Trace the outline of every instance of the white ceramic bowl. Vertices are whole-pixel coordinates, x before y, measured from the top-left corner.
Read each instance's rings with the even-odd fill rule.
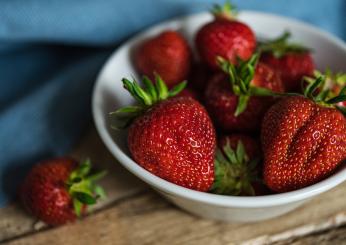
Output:
[[[135,175],[147,183],[165,197],[182,208],[199,216],[221,220],[240,222],[256,221],[279,216],[296,208],[313,197],[331,189],[346,180],[346,167],[329,178],[311,186],[298,190],[286,193],[265,196],[247,197],[225,196],[195,191],[173,184],[155,176],[138,165],[132,160],[126,145],[126,132],[112,130],[109,126],[108,113],[124,105],[131,103],[132,99],[122,87],[121,78],[126,77],[137,76],[130,58],[130,53],[134,46],[146,38],[156,34],[165,29],[178,29],[192,44],[194,35],[200,26],[209,21],[211,17],[209,13],[202,13],[176,19],[160,24],[136,36],[121,46],[110,58],[100,73],[95,86],[93,96],[93,114],[97,129],[106,146],[122,165]],[[250,26],[255,31],[257,36],[271,38],[276,37],[286,30],[291,30],[294,39],[306,44],[313,49],[317,67],[322,69],[329,67],[337,71],[346,71],[346,44],[337,38],[306,24],[286,18],[263,13],[245,11],[240,13],[239,18]]]

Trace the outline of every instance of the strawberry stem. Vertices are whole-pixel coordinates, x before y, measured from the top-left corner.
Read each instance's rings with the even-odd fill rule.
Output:
[[[275,39],[259,42],[258,49],[259,52],[264,53],[272,53],[276,58],[280,58],[287,54],[288,53],[300,53],[311,52],[311,49],[308,48],[302,45],[297,43],[293,43],[288,41],[291,36],[291,32],[285,31],[282,35]]]
[[[181,82],[170,90],[168,88],[165,83],[159,75],[155,72],[155,84],[146,76],[142,77],[143,89],[134,78],[132,82],[126,78],[123,78],[122,80],[124,88],[129,92],[136,101],[138,105],[134,105],[123,107],[115,111],[110,113],[110,115],[112,122],[111,127],[115,129],[123,129],[127,127],[131,124],[133,120],[144,113],[155,104],[174,96],[181,92],[187,85],[186,81]]]
[[[217,149],[215,161],[215,181],[210,191],[217,194],[230,195],[256,195],[252,186],[252,182],[258,181],[256,166],[258,162],[257,160],[250,161],[247,155],[243,144],[241,140],[239,140],[236,149],[231,149],[229,139],[223,149]]]
[[[346,101],[346,89],[345,85],[340,91],[339,94],[335,95],[329,88],[325,88],[326,80],[327,76],[322,74],[318,72],[315,72],[316,77],[315,79],[308,77],[304,77],[303,82],[306,81],[308,84],[304,90],[304,96],[314,101],[314,102],[323,106],[332,107],[334,107],[340,110],[344,113],[344,109],[343,111],[339,106],[335,105],[336,104],[340,102]]]
[[[215,4],[211,10],[211,12],[215,17],[217,19],[233,20],[237,14],[236,6],[232,4],[231,3],[229,0],[227,0],[223,5]]]
[[[244,61],[238,58],[238,65],[236,66],[231,63],[227,60],[221,57],[217,57],[217,61],[220,67],[229,77],[229,79],[233,93],[238,96],[238,102],[237,107],[234,113],[235,116],[239,116],[246,109],[248,101],[251,96],[273,96],[278,94],[266,88],[261,88],[251,85],[251,81],[253,80],[255,73],[256,66],[258,62],[259,58],[259,54],[255,53],[248,61]]]
[[[74,210],[78,218],[81,214],[82,208],[86,205],[91,205],[95,204],[100,195],[98,194],[103,190],[101,186],[95,184],[95,182],[105,176],[108,173],[105,171],[103,171],[90,175],[91,170],[92,166],[90,160],[88,159],[81,163],[79,167],[73,171],[71,173],[66,183],[67,188],[69,193],[73,200]]]

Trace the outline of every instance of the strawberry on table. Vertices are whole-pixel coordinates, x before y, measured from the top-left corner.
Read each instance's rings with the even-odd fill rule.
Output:
[[[258,59],[258,55],[254,54],[249,61],[240,61],[237,67],[227,61],[219,58],[220,65],[225,73],[217,73],[209,82],[205,92],[205,102],[208,110],[217,127],[223,131],[228,133],[237,132],[254,132],[259,130],[261,121],[264,114],[269,107],[273,102],[273,91],[279,93],[283,92],[284,90],[280,77],[269,67],[261,63],[257,63]]]
[[[259,144],[255,140],[248,136],[239,134],[235,135],[223,136],[219,143],[219,149],[217,150],[215,162],[215,181],[211,190],[212,193],[227,195],[253,195],[257,194],[255,190],[260,184],[258,163],[261,157]]]
[[[113,127],[118,128],[129,126],[128,137],[128,146],[134,160],[141,166],[153,174],[178,185],[188,188],[200,191],[208,191],[214,180],[214,157],[216,142],[214,128],[210,119],[206,111],[200,103],[190,97],[174,97],[186,86],[185,82],[178,85],[169,91],[160,76],[156,75],[156,82],[154,85],[151,80],[146,77],[142,78],[146,88],[141,88],[136,81],[132,82],[124,78],[123,81],[124,86],[137,101],[136,105],[122,108],[110,114],[114,120]]]
[[[314,62],[312,58],[310,49],[298,44],[294,43],[289,43],[288,40],[290,36],[290,32],[286,32],[278,38],[271,41],[266,41],[259,44],[259,49],[262,53],[261,58],[261,62],[265,63],[271,67],[279,73],[286,89],[286,91],[295,92],[301,92],[301,81],[304,76],[312,76],[314,69]]]
[[[263,119],[261,135],[262,145],[264,156],[264,179],[269,188],[277,192],[285,192],[301,188],[315,183],[331,175],[336,169],[346,158],[346,119],[342,113],[333,107],[333,104],[346,100],[346,88],[343,89],[338,96],[330,99],[326,99],[327,93],[322,90],[316,94],[316,91],[323,82],[324,78],[320,77],[313,83],[309,84],[305,91],[305,96],[292,96],[284,98],[270,108]]]
[[[201,61],[205,63],[213,69],[218,69],[217,58],[219,56],[233,63],[236,63],[238,58],[245,60],[249,59],[254,52],[256,47],[256,39],[252,30],[245,24],[239,21],[234,18],[234,7],[228,2],[226,2],[223,7],[216,5],[212,12],[215,18],[213,21],[206,24],[199,30],[196,36],[195,42]]]
[[[75,221],[80,216],[85,214],[87,205],[94,205],[99,196],[104,196],[104,192],[102,188],[94,183],[105,175],[105,171],[90,175],[91,165],[89,161],[80,164],[72,158],[62,157],[43,161],[34,166],[25,179],[20,190],[20,198],[24,206],[31,214],[50,225],[56,226]]]
[[[170,31],[165,31],[156,36],[141,43],[137,49],[135,50],[134,61],[140,75],[145,75],[153,79],[156,71],[165,81],[168,87],[172,87],[181,81],[187,79],[190,71],[191,61],[191,51],[186,41],[182,35],[176,31],[168,30]]]

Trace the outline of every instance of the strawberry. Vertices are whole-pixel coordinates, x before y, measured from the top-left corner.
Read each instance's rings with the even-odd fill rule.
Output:
[[[20,190],[20,198],[25,208],[36,217],[48,224],[54,226],[63,224],[74,221],[80,216],[86,212],[86,206],[91,205],[96,203],[97,195],[103,195],[104,192],[100,186],[94,185],[96,180],[104,176],[105,172],[101,172],[94,175],[89,175],[91,168],[90,162],[87,161],[80,165],[73,159],[65,157],[43,161],[34,166],[28,174],[25,179]]]
[[[253,53],[256,47],[256,39],[252,30],[245,24],[234,19],[232,15],[234,7],[228,2],[222,7],[217,5],[212,12],[214,13],[215,19],[203,26],[197,33],[195,41],[198,53],[202,61],[213,69],[218,69],[217,59],[218,55],[235,64],[238,58],[245,60],[249,59]]]
[[[191,51],[186,41],[182,35],[175,31],[164,31],[158,35],[141,43],[135,52],[134,59],[135,64],[140,74],[149,76],[150,78],[154,78],[154,72],[158,73],[166,82],[169,87],[171,87],[183,80],[187,79],[190,71],[191,57]]]
[[[139,105],[124,107],[111,114],[114,121],[113,126],[117,128],[130,125],[128,133],[128,147],[133,158],[138,164],[151,173],[168,181],[184,187],[200,191],[208,191],[214,180],[214,155],[216,144],[215,132],[211,121],[206,111],[200,103],[188,96],[178,97],[173,97],[177,94],[186,86],[185,82],[178,85],[169,92],[167,87],[161,78],[157,74],[155,86],[149,78],[144,77],[143,82],[145,85],[145,89],[140,88],[136,81],[131,82],[127,79],[123,79],[124,86],[137,101]]]
[[[283,87],[279,76],[269,67],[261,63],[257,64],[258,55],[254,55],[248,62],[240,61],[238,68],[225,60],[219,59],[222,69],[229,74],[217,73],[209,82],[205,92],[205,101],[207,108],[217,127],[226,132],[253,132],[258,130],[263,116],[273,101],[272,97],[267,95],[273,95],[272,91],[283,92]]]
[[[279,73],[284,84],[286,90],[289,91],[297,92],[301,91],[301,81],[304,76],[312,76],[314,69],[314,63],[309,49],[298,44],[292,43],[287,43],[290,36],[290,32],[286,32],[281,36],[275,40],[263,42],[259,45],[259,49],[262,53],[261,58],[261,62],[265,63],[271,67]]]
[[[346,158],[346,120],[342,113],[331,105],[346,99],[346,88],[336,97],[326,100],[326,93],[321,92],[315,95],[316,90],[323,82],[323,78],[321,77],[307,87],[304,93],[306,97],[300,96],[286,97],[271,107],[266,114],[263,120],[261,135],[264,158],[264,179],[269,188],[277,192],[285,192],[301,188],[315,183],[331,175],[336,169]]]
[[[248,136],[244,135],[231,135],[227,136],[223,136],[219,143],[219,149],[217,150],[215,162],[215,181],[211,190],[211,192],[218,194],[231,195],[256,195],[254,185],[259,184],[258,169],[258,162],[260,159],[260,154],[259,145],[255,140]]]

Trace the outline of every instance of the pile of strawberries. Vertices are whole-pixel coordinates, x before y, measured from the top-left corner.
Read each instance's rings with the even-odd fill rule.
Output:
[[[345,74],[316,73],[310,49],[294,43],[289,43],[289,32],[274,40],[257,41],[252,29],[234,17],[231,5],[227,3],[223,6],[216,6],[213,10],[214,20],[201,27],[195,37],[195,43],[198,61],[194,60],[193,53],[184,37],[176,31],[168,30],[141,43],[135,51],[134,62],[139,74],[143,76],[142,87],[134,80],[123,79],[124,88],[135,98],[136,104],[119,109],[111,114],[113,127],[118,128],[128,127],[128,146],[134,160],[141,166],[155,175],[181,186],[200,191],[228,195],[263,195],[272,193],[292,191],[315,183],[333,174],[346,160],[346,121],[345,117],[346,79]]]

